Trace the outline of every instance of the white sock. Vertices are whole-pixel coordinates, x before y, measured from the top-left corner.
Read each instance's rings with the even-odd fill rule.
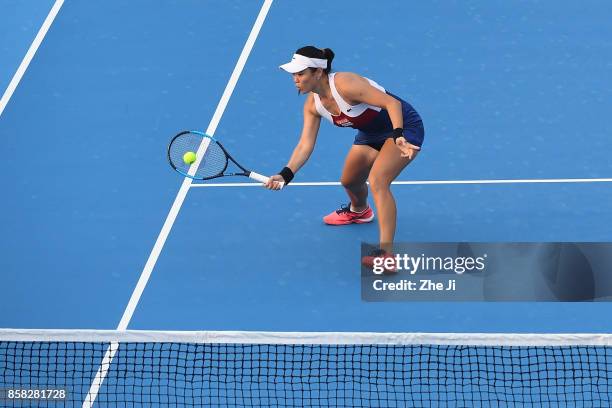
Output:
[[[360,211],[356,211],[353,206],[351,202],[350,209],[350,211],[356,213],[361,213],[368,209],[367,205],[366,208],[364,210]]]

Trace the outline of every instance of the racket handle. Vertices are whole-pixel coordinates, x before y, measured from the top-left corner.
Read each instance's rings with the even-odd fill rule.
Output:
[[[251,171],[249,175],[249,179],[250,178],[260,182],[264,183],[264,184],[268,182],[269,178],[269,177],[259,174],[255,172]],[[283,188],[285,183],[283,182],[281,182],[281,188]]]

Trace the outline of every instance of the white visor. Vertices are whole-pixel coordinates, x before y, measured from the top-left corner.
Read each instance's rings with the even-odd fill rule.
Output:
[[[280,68],[290,73],[296,73],[304,70],[307,68],[320,68],[327,69],[327,59],[310,58],[299,54],[294,54],[292,58],[291,62],[281,65]]]

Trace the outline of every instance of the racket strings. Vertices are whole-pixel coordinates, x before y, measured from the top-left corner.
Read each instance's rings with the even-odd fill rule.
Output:
[[[170,147],[169,152],[169,156],[172,163],[180,172],[187,174],[192,164],[186,163],[183,158],[186,152],[197,152],[203,140],[201,136],[189,133],[185,133],[175,138]],[[227,157],[219,145],[211,140],[207,147],[195,173],[193,177],[200,178],[207,178],[215,176],[223,172],[227,165]]]

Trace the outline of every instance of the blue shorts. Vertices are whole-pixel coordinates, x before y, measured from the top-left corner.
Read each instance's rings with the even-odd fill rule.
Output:
[[[365,128],[359,129],[354,141],[354,145],[368,145],[379,151],[387,139],[392,137],[393,127],[387,111],[383,109],[371,123]],[[421,147],[424,140],[424,128],[422,120],[420,116],[410,104],[402,99],[388,92],[387,93],[397,99],[402,103],[403,119],[404,123],[403,132],[404,136],[409,143]]]
[[[367,145],[379,151],[382,147],[388,138],[392,138],[392,134],[388,133],[382,136],[374,135],[370,135],[363,132],[359,131],[355,138],[354,145]],[[424,139],[424,127],[414,127],[404,128],[403,131],[404,136],[408,143],[421,147]]]

